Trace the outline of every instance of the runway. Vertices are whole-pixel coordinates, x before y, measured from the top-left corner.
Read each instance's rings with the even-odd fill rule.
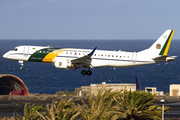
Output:
[[[169,106],[170,108],[171,109],[167,112],[165,112],[164,117],[166,119],[168,119],[173,120],[171,119],[176,120],[176,119],[179,120],[180,118],[180,101],[175,101],[173,102],[168,102],[164,103],[165,106]],[[162,104],[163,103],[158,103],[157,105],[161,106]]]

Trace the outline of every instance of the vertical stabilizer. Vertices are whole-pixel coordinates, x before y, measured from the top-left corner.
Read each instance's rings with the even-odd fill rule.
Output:
[[[136,90],[141,90],[140,81],[139,82],[139,77],[137,75],[136,80]]]
[[[168,52],[171,42],[174,31],[175,30],[166,30],[159,38],[149,49],[153,52],[157,54],[155,55],[167,55],[168,53]]]
[[[171,42],[174,31],[175,30],[166,30],[153,44],[150,48],[139,52],[150,56],[153,58],[153,57],[164,56],[168,54],[168,52]]]

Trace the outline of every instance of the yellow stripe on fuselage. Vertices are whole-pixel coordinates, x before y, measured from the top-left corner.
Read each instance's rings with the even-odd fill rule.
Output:
[[[172,32],[172,33],[169,39],[168,43],[166,47],[163,55],[167,55],[171,42],[174,31],[173,29]]]
[[[43,62],[52,63],[52,62],[54,59],[58,54],[63,52],[64,51],[60,51],[56,50],[57,51],[54,51],[46,55],[42,61]]]

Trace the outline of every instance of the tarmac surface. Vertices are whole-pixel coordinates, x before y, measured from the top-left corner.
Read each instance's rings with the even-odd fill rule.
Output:
[[[175,103],[169,103],[167,106],[170,106],[171,108],[170,110],[168,110],[169,111],[164,113],[164,117],[165,119],[174,120],[180,120],[180,102],[177,103],[178,105],[174,107],[175,106],[173,104]],[[174,110],[174,109],[175,108],[179,108],[177,109]],[[166,104],[164,105],[166,106]],[[172,109],[173,109],[172,111],[171,109]]]
[[[164,118],[172,118],[170,119],[174,118],[174,120],[177,119],[179,120],[180,118],[180,101],[175,101],[177,102],[167,102],[163,105],[168,106],[171,108],[168,112],[165,112]]]

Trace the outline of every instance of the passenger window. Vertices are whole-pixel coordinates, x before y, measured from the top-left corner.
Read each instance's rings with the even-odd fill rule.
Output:
[[[110,57],[110,55],[107,56]]]
[[[96,54],[93,55],[96,56]]]
[[[114,55],[111,56],[114,57]]]
[[[103,57],[103,53],[101,56]]]

